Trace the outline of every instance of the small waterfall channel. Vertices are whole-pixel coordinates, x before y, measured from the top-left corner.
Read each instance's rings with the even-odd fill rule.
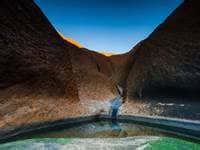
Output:
[[[118,96],[116,97],[110,101],[111,105],[110,108],[110,113],[112,120],[111,118],[112,123],[111,121],[111,127],[114,129],[120,129],[120,126],[117,120],[117,118],[118,112],[122,104],[122,97],[120,96]]]

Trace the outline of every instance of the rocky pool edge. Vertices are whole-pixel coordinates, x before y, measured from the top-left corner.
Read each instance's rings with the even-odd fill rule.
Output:
[[[197,141],[200,141],[200,121],[189,120],[183,119],[164,117],[156,116],[134,115],[119,115],[117,119],[118,122],[134,123],[154,127],[156,127],[160,129],[167,130],[168,132],[175,133],[181,136],[193,139]],[[108,121],[112,120],[111,116],[107,115],[91,115],[89,116],[83,116],[72,118],[65,118],[56,120],[40,122],[35,122],[31,124],[28,124],[14,127],[6,128],[1,128],[0,131],[0,143],[4,143],[18,136],[26,134],[37,131],[38,132],[46,130],[53,130],[70,127],[82,124],[87,123],[98,121]]]

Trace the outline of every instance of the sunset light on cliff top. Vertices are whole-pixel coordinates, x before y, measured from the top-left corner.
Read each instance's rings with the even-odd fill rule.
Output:
[[[79,48],[84,48],[84,46],[80,44],[80,43],[73,39],[69,37],[65,36],[60,32],[57,33],[66,41],[78,47]],[[110,56],[114,55],[114,53],[99,51],[97,51],[97,52],[106,56]]]
[[[66,41],[78,47],[79,48],[83,48],[83,46],[78,42],[74,40],[69,37],[64,36],[61,32],[58,32],[61,37]]]
[[[100,51],[98,52],[106,56],[111,56],[116,54],[109,52],[107,52]]]

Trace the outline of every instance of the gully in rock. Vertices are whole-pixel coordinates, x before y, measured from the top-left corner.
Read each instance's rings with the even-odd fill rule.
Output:
[[[117,115],[120,107],[121,107],[123,100],[122,102],[122,98],[120,95],[111,100],[110,112],[112,120],[112,125],[111,123],[112,128],[117,129],[121,128],[120,127],[117,121]]]

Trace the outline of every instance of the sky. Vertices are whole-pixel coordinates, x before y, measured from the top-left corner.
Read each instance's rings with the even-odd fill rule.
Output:
[[[35,1],[57,30],[64,35],[73,39],[77,41],[86,48],[102,52],[109,52],[117,54],[127,52],[139,42],[144,39],[161,23],[167,18],[174,9],[182,3],[182,0],[35,0]]]

